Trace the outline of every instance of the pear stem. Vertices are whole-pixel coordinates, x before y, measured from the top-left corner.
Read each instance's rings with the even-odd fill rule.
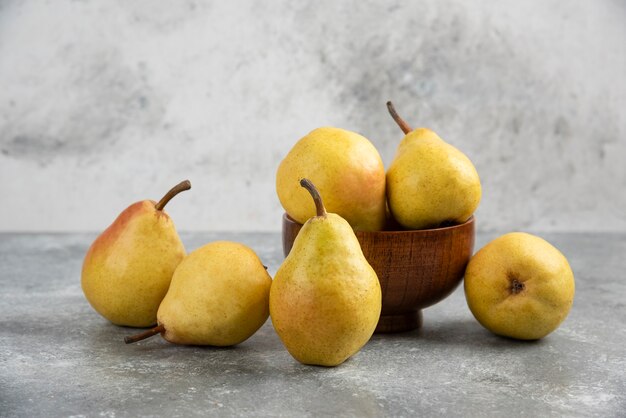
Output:
[[[189,190],[191,188],[191,184],[189,180],[184,180],[175,186],[167,192],[159,202],[155,205],[156,210],[162,210],[169,201],[178,194],[183,191]]]
[[[136,335],[130,336],[126,336],[123,341],[127,344],[134,343],[148,338],[161,333],[165,331],[164,325],[158,325],[158,326]]]
[[[308,191],[311,195],[314,201],[316,207],[317,217],[326,217],[327,213],[323,204],[322,199],[318,191],[312,182],[305,178],[300,179],[300,185]]]
[[[387,101],[387,107],[390,114],[394,120],[399,126],[405,134],[407,134],[413,130],[398,114],[396,111],[394,106],[391,101]]]

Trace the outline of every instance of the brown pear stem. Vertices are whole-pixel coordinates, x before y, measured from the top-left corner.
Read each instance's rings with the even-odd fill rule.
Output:
[[[184,180],[175,186],[167,192],[159,202],[155,205],[156,210],[162,210],[169,201],[178,194],[183,191],[189,190],[191,188],[191,184],[189,180]]]
[[[405,134],[407,134],[413,130],[398,114],[396,111],[394,106],[391,101],[387,101],[387,107],[390,114],[394,120],[399,126]]]
[[[304,178],[300,180],[300,185],[306,189],[311,195],[314,201],[316,207],[317,217],[326,217],[327,213],[323,204],[322,199],[318,191],[314,185],[310,180]]]
[[[136,335],[130,336],[126,336],[123,341],[127,344],[134,343],[148,338],[161,333],[165,332],[165,327],[162,325],[158,325],[158,326]]]

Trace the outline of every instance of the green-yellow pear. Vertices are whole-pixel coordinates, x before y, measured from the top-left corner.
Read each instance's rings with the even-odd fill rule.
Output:
[[[172,343],[190,345],[229,346],[239,344],[251,336],[262,326],[269,316],[269,293],[272,280],[257,255],[248,247],[238,243],[226,241],[220,241],[207,244],[191,253],[180,263],[173,276],[170,287],[158,310],[158,326],[139,335],[125,338],[127,344],[161,333],[164,339]]]
[[[420,229],[436,227],[446,223],[462,223],[470,218],[478,206],[481,198],[481,186],[479,177],[474,166],[467,156],[451,145],[445,142],[433,131],[423,128],[412,130],[406,122],[399,117],[390,101],[387,105],[390,113],[406,135],[400,143],[394,159],[387,172],[387,198],[390,209],[395,219],[403,226],[410,229]]]
[[[533,235],[517,232],[506,234],[490,242],[471,258],[465,273],[464,286],[467,303],[475,318],[486,328],[496,334],[518,339],[529,340],[540,339],[555,330],[567,316],[572,305],[575,291],[574,276],[566,258],[560,251],[543,239]]]
[[[359,134],[346,130],[330,127],[322,127],[314,130],[298,141],[279,165],[276,177],[276,188],[279,199],[287,214],[296,221],[302,224],[315,215],[315,207],[307,192],[298,185],[299,180],[306,177],[312,181],[324,197],[326,209],[343,217],[355,230],[370,231],[380,230],[384,227],[386,202],[385,191],[385,173],[383,164],[379,153],[369,140]]]
[[[326,212],[320,196],[311,182],[303,178],[300,184],[310,192],[315,203],[317,215],[306,222],[296,237],[292,249],[277,272],[270,291],[270,314],[275,330],[291,355],[304,364],[327,366],[339,365],[362,348],[372,336],[378,322],[381,310],[381,288],[376,274],[365,258],[353,230],[346,220],[336,214]]]
[[[144,200],[133,204],[123,211],[111,225],[93,242],[84,259],[81,282],[83,291],[88,301],[96,311],[114,324],[135,327],[147,327],[155,324],[158,307],[167,291],[174,271],[186,254],[185,249],[170,218],[163,208],[175,195],[191,187],[190,182],[186,180],[172,188],[159,202]]]

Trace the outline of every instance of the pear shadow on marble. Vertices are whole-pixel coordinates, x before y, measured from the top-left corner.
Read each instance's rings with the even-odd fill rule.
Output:
[[[528,347],[543,344],[542,340],[518,340],[506,337],[496,335],[484,328],[476,321],[472,319],[465,319],[461,320],[448,320],[444,322],[438,322],[430,325],[427,323],[422,327],[416,330],[401,333],[389,334],[375,334],[371,341],[377,344],[381,344],[411,340],[413,340],[421,346],[445,346],[482,347]]]

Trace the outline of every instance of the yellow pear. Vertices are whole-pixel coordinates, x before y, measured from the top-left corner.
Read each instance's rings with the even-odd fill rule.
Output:
[[[346,130],[330,127],[322,127],[314,130],[298,141],[279,165],[276,177],[276,189],[281,204],[290,217],[302,224],[315,215],[315,207],[306,191],[299,186],[298,181],[306,177],[312,181],[324,197],[326,209],[343,217],[355,230],[370,231],[382,230],[385,222],[385,173],[383,164],[379,153],[369,140],[359,134]]]
[[[137,327],[147,327],[155,324],[157,310],[168,289],[174,271],[186,253],[172,221],[163,208],[175,195],[191,187],[190,181],[183,181],[168,192],[158,203],[150,200],[144,200],[133,204],[123,211],[113,223],[93,242],[84,259],[81,282],[83,291],[88,301],[97,312],[110,321],[118,325]]]
[[[445,142],[433,131],[423,128],[412,130],[407,123],[398,116],[391,102],[387,102],[387,106],[392,116],[406,135],[400,143],[395,157],[387,172],[387,198],[390,209],[395,219],[403,226],[410,229],[420,229],[436,227],[446,223],[462,223],[470,218],[478,206],[481,198],[481,186],[479,177],[474,166],[467,156],[451,145]]]
[[[496,334],[518,339],[529,340],[540,339],[555,330],[567,316],[572,305],[575,291],[574,276],[566,258],[560,251],[541,238],[525,233],[516,232],[506,234],[490,242],[474,255],[466,269],[464,283],[466,300],[471,311],[477,320],[486,328]]]
[[[381,288],[376,274],[365,258],[353,230],[346,220],[336,214],[326,212],[320,196],[311,182],[304,179],[299,183],[310,192],[315,203],[317,215],[306,222],[300,231],[289,254],[277,272],[270,291],[270,313],[275,330],[291,355],[304,364],[331,366],[339,365],[362,348],[372,336],[378,322],[381,310]]]
[[[248,247],[242,244],[226,241],[219,241],[205,245],[191,253],[180,263],[173,276],[170,287],[158,310],[158,326],[142,334],[125,338],[125,342],[130,343],[161,333],[164,339],[172,343],[191,345],[229,346],[241,343],[255,333],[265,322],[269,315],[269,292],[272,280],[256,254]]]

